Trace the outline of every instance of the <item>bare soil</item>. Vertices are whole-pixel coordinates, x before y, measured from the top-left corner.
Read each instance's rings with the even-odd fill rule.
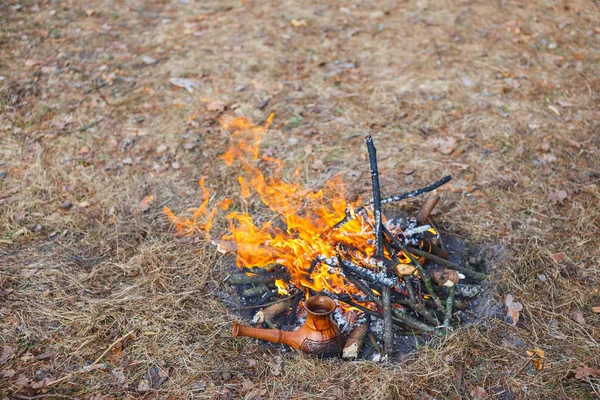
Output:
[[[586,399],[600,396],[600,362],[600,292],[600,4],[596,1],[327,1],[241,1],[183,0],[29,1],[1,0],[0,13],[0,398],[297,398],[434,399],[451,398]],[[516,327],[496,316],[459,328],[442,340],[430,341],[397,363],[320,361],[229,335],[234,316],[216,294],[224,290],[220,257],[203,237],[176,238],[162,211],[163,204],[180,213],[199,203],[198,179],[204,176],[215,199],[234,197],[235,205],[260,217],[264,210],[256,199],[245,204],[238,200],[237,171],[218,162],[228,143],[228,132],[220,128],[218,119],[243,115],[258,123],[273,112],[274,123],[262,146],[266,154],[283,159],[290,172],[302,166],[301,183],[317,189],[331,176],[342,171],[347,190],[368,195],[369,173],[362,135],[372,133],[378,147],[383,191],[389,194],[422,186],[450,173],[454,180],[444,188],[434,219],[443,231],[459,235],[475,246],[501,246],[504,256],[490,261],[492,301],[503,305],[507,293],[523,306]],[[224,233],[227,224],[220,214],[215,224]],[[417,200],[402,205],[407,212],[418,208]],[[572,372],[579,367],[590,367],[590,374]]]

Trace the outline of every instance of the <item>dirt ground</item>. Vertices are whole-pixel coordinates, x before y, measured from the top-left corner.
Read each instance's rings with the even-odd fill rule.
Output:
[[[584,399],[600,397],[600,312],[600,227],[600,3],[596,1],[344,1],[220,1],[182,0],[26,1],[4,0],[0,2],[0,342],[0,393],[2,398],[206,398],[539,399],[543,398]],[[490,264],[493,297],[502,305],[508,293],[523,306],[517,326],[490,317],[432,342],[392,363],[321,361],[230,336],[233,315],[216,294],[226,290],[219,256],[205,239],[176,237],[162,211],[163,204],[180,213],[199,203],[198,179],[204,176],[215,201],[226,196],[238,198],[237,171],[222,164],[217,157],[227,149],[228,135],[217,120],[243,115],[260,124],[272,111],[276,116],[262,148],[268,155],[282,159],[289,171],[302,166],[302,183],[317,189],[332,175],[342,171],[348,190],[368,195],[369,173],[362,135],[372,133],[378,147],[383,190],[389,194],[430,183],[449,173],[454,180],[444,188],[435,221],[441,228],[483,248],[503,248],[503,257]],[[246,209],[257,216],[265,210],[252,200]],[[215,222],[224,233],[226,225],[221,214]],[[408,202],[403,207],[414,210],[419,201]]]

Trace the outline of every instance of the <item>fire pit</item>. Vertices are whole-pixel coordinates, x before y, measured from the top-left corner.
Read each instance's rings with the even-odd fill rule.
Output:
[[[253,307],[261,308],[251,321],[258,326],[251,328],[234,323],[232,336],[250,336],[276,343],[283,343],[307,353],[324,356],[342,355],[347,358],[357,358],[368,335],[375,346],[377,341],[370,333],[370,321],[383,320],[382,332],[385,354],[390,355],[394,350],[394,332],[442,336],[453,328],[455,309],[464,308],[464,292],[456,289],[459,282],[477,283],[487,277],[483,272],[448,261],[449,254],[438,232],[428,218],[441,197],[435,190],[452,179],[447,176],[428,186],[389,197],[381,197],[376,151],[371,135],[365,137],[369,157],[373,199],[363,203],[360,199],[349,203],[345,198],[340,175],[335,176],[319,191],[306,189],[299,184],[286,182],[281,176],[283,168],[281,161],[259,154],[259,145],[272,120],[272,114],[263,126],[256,126],[243,117],[223,125],[232,130],[230,147],[222,157],[227,166],[238,162],[244,173],[238,177],[242,200],[249,198],[253,190],[276,217],[258,225],[248,213],[232,211],[225,215],[229,222],[230,233],[213,242],[220,253],[235,253],[237,267],[242,271],[226,277],[227,282],[238,287],[239,294]],[[211,196],[200,180],[203,191],[202,203],[189,218],[179,217],[166,207],[164,211],[181,235],[203,234],[209,239],[213,219],[219,208],[225,212],[232,203],[232,199],[222,198],[216,207],[210,202]],[[405,215],[387,220],[382,209],[384,205],[419,196],[429,194],[415,218]],[[264,169],[273,171],[269,177],[263,174]],[[344,325],[342,333],[337,325]],[[288,331],[276,328],[286,326]]]

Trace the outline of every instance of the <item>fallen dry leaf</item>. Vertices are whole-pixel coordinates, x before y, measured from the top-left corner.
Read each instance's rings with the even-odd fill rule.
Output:
[[[139,202],[139,206],[140,208],[143,212],[147,211],[150,207],[150,202],[153,200],[154,196],[155,195],[149,195],[147,196]]]
[[[30,68],[41,64],[40,62],[36,60],[29,59],[25,61],[24,64],[26,67]]]
[[[17,372],[13,369],[8,369],[0,371],[0,377],[6,378],[10,378],[14,376],[16,373]]]
[[[456,138],[450,136],[450,137],[435,140],[435,147],[441,154],[448,155],[452,153],[458,146],[458,142]]]
[[[206,106],[207,110],[213,112],[220,112],[224,110],[225,108],[225,103],[224,103],[220,101],[217,100],[209,102]]]
[[[19,224],[24,220],[26,215],[25,214],[24,212],[17,212],[19,213],[15,213],[12,215],[12,219],[15,223]]]
[[[275,363],[271,365],[271,371],[272,375],[277,376],[281,375],[282,371],[282,357],[280,356],[275,356],[274,359]]]
[[[122,384],[126,382],[126,378],[123,372],[122,368],[117,368],[114,368],[111,372],[118,384]]]
[[[46,386],[47,386],[48,383],[52,381],[52,379],[48,378],[44,378],[43,380],[39,381],[35,381],[31,382],[30,387],[35,390],[40,389]]]
[[[297,28],[300,27],[306,27],[308,24],[306,20],[302,19],[298,20],[299,19],[292,19],[290,22],[292,26]]]
[[[1,351],[0,354],[0,364],[4,364],[9,360],[14,357],[15,349],[14,347],[8,346],[3,346]]]
[[[138,387],[138,391],[146,391],[150,389],[158,389],[166,380],[170,376],[167,370],[157,366],[149,367],[147,374],[140,383]]]
[[[541,371],[544,367],[544,352],[543,350],[539,348],[535,348],[535,349],[531,351],[527,351],[528,356],[532,358],[532,364],[536,370]]]
[[[169,79],[170,83],[176,86],[181,87],[188,91],[189,93],[193,93],[194,89],[199,87],[200,86],[199,82],[191,79],[173,77]]]
[[[516,326],[519,320],[520,315],[520,311],[522,311],[523,307],[520,303],[516,302],[511,294],[507,294],[505,299],[505,303],[507,308],[507,316],[512,324]]]
[[[571,370],[575,375],[576,380],[577,379],[584,379],[588,377],[600,378],[600,369],[598,368],[591,368],[587,366],[581,366]]]
[[[586,321],[584,317],[582,312],[578,311],[573,313],[572,318],[574,321],[581,325],[585,325]]]
[[[246,392],[247,392],[253,389],[256,385],[250,380],[246,378],[246,379],[243,380],[242,385],[242,390]]]
[[[567,197],[568,195],[566,191],[564,190],[558,190],[548,195],[548,199],[555,204],[562,204]]]
[[[20,270],[20,275],[21,277],[28,278],[32,276],[40,270],[33,268],[24,268]]]
[[[46,352],[39,354],[36,356],[35,357],[36,360],[41,360],[48,359],[56,357],[57,353],[55,352]]]
[[[145,378],[140,381],[140,382],[137,389],[140,392],[146,392],[150,390],[150,384],[146,378]]]
[[[565,258],[565,254],[563,253],[555,253],[557,254],[553,254],[552,256],[555,261],[560,264],[564,259]]]
[[[20,374],[16,381],[13,383],[18,387],[24,387],[29,385],[30,380],[24,374]]]
[[[482,399],[486,399],[488,397],[486,392],[484,388],[480,386],[476,386],[478,387],[473,388],[470,393],[473,398],[478,400]]]

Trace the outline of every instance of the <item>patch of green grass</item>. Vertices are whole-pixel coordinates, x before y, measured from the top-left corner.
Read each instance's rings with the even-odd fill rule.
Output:
[[[298,127],[304,124],[304,120],[303,117],[298,114],[295,114],[295,115],[286,121],[285,126],[290,129]]]

